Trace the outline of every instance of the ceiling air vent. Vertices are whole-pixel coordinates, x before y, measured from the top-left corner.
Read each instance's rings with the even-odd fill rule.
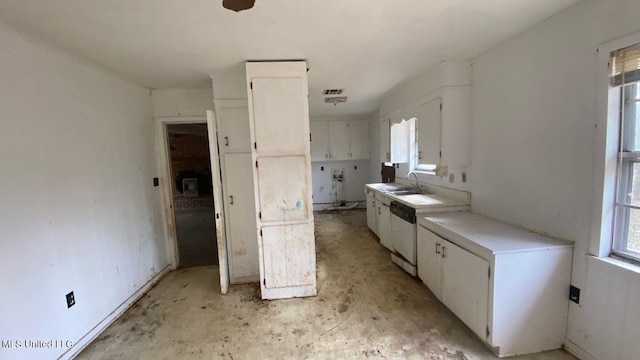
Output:
[[[347,97],[345,96],[341,96],[343,97],[325,97],[325,100],[324,98],[325,103],[330,104],[336,105],[340,103],[344,103],[347,101]]]
[[[323,90],[323,95],[341,95],[344,91],[344,89],[327,89]]]

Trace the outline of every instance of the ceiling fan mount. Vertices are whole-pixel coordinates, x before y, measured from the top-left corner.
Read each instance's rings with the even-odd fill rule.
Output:
[[[250,9],[254,6],[255,2],[255,0],[223,0],[222,4],[224,8],[237,12],[239,12],[245,10]]]

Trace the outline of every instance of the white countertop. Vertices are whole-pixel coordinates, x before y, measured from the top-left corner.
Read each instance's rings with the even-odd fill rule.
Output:
[[[395,183],[375,183],[373,184],[367,184],[366,187],[370,189],[378,192],[388,197],[389,199],[397,201],[411,207],[415,208],[418,213],[424,212],[426,210],[433,210],[436,208],[440,211],[461,211],[468,210],[469,203],[465,201],[454,199],[440,195],[431,193],[404,195],[395,195],[386,192],[407,188],[406,185]]]
[[[428,216],[418,217],[418,224],[430,230],[444,238],[463,247],[467,245],[480,247],[483,252],[493,254],[528,251],[537,251],[561,247],[573,247],[572,242],[556,239],[539,234],[480,215],[467,212],[433,214]]]

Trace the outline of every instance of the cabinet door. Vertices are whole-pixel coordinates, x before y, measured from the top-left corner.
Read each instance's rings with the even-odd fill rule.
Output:
[[[455,314],[474,332],[482,339],[487,339],[488,310],[489,266],[487,261],[445,240],[442,240],[442,302]]]
[[[377,234],[376,220],[377,212],[376,205],[376,201],[373,196],[368,194],[367,197],[367,224],[370,230]]]
[[[391,243],[391,215],[389,206],[383,204],[382,202],[378,201],[376,205],[378,209],[378,216],[377,220],[378,234],[381,244],[390,250],[393,250],[393,247]]]
[[[444,88],[442,102],[443,105],[442,112],[441,164],[446,165],[466,165],[470,163],[470,136],[471,100],[472,92],[471,87]]]
[[[427,103],[423,104],[419,107],[418,118],[418,160],[419,164],[432,165],[440,164],[441,139],[441,99],[438,98]]]
[[[442,248],[441,250],[442,241],[438,236],[421,226],[418,226],[417,235],[417,249],[418,257],[417,261],[418,275],[423,282],[434,294],[438,299],[442,301]]]
[[[257,146],[252,149],[253,173],[257,230],[259,234],[260,285],[263,299],[303,297],[316,295],[316,263],[313,213],[309,133],[307,68],[304,61],[292,62],[246,62],[246,71],[251,137]]]
[[[370,159],[369,146],[370,141],[369,128],[370,122],[367,120],[351,120],[349,123],[350,158],[355,160],[360,159]]]
[[[223,154],[227,153],[240,152],[251,153],[251,145],[249,125],[249,117],[248,108],[230,108],[222,107],[220,110],[219,120],[221,125],[221,136],[219,139],[220,152]]]
[[[224,172],[226,180],[225,205],[227,212],[227,239],[229,251],[229,268],[230,280],[232,284],[252,282],[259,282],[258,238],[257,240],[251,154],[247,153],[224,154]]]
[[[311,145],[311,161],[323,161],[328,160],[329,154],[329,133],[327,121],[310,121]]]
[[[382,119],[380,122],[380,162],[389,162],[391,159],[390,154],[390,124],[389,119]]]
[[[392,124],[390,128],[390,142],[391,154],[390,158],[392,163],[405,163],[409,162],[410,138],[410,125],[408,121],[404,120],[400,122]]]
[[[348,121],[328,121],[329,133],[329,147],[330,159],[335,160],[348,160],[350,153],[349,136]]]

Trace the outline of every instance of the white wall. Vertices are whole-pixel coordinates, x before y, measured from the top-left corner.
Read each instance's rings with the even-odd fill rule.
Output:
[[[640,351],[640,294],[637,290],[640,274],[599,260],[587,260],[591,225],[593,206],[595,142],[596,105],[597,91],[607,91],[596,86],[598,71],[596,47],[603,43],[640,29],[640,4],[637,0],[587,1],[580,2],[474,59],[473,79],[472,164],[470,168],[470,183],[473,210],[521,226],[575,242],[573,274],[572,283],[582,289],[581,306],[571,302],[567,344],[583,357],[591,356],[599,360],[636,359]]]
[[[152,91],[153,107],[153,114],[157,117],[199,116],[205,116],[207,110],[214,110],[213,99],[213,91],[211,87],[197,89],[161,89]]]
[[[101,322],[158,274],[168,265],[166,243],[163,238],[159,187],[154,189],[152,178],[157,176],[151,98],[148,90],[50,48],[40,45],[37,40],[27,38],[0,24],[0,129],[0,247],[0,340],[68,340],[78,344],[68,355],[79,348],[82,337],[106,324]],[[30,358],[57,358],[67,350],[61,347],[49,349],[2,349],[0,357],[13,359]],[[76,305],[67,310],[65,294],[75,292]]]
[[[312,162],[313,200],[314,204],[314,208],[318,210],[333,206],[338,197],[338,193],[343,191],[339,182],[332,180],[332,169],[338,170],[343,169],[345,185],[345,190],[344,198],[350,203],[357,201],[365,202],[366,198],[364,191],[366,184],[372,182],[370,179],[370,160],[347,160],[345,161],[324,161]],[[363,207],[367,204],[362,203]]]

